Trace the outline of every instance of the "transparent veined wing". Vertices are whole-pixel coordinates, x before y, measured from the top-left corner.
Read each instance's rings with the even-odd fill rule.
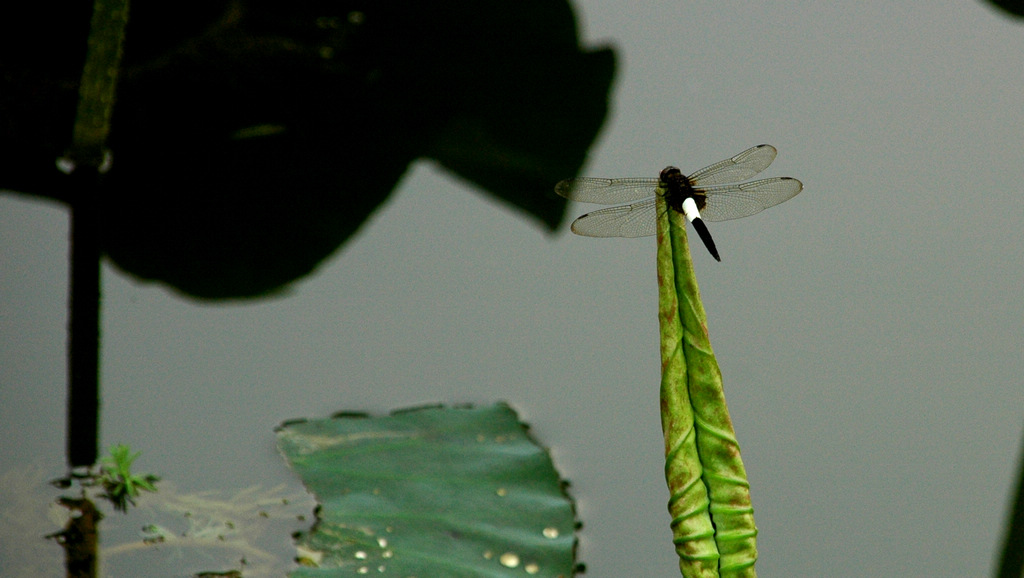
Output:
[[[634,201],[655,195],[659,180],[650,178],[620,178],[614,179],[579,177],[560,181],[555,188],[555,192],[561,196],[573,201],[609,205]]]
[[[571,226],[571,231],[577,235],[595,237],[641,237],[655,235],[657,223],[655,216],[655,197],[652,196],[636,203],[602,209],[586,214],[576,219]]]
[[[699,187],[695,190],[706,195],[705,206],[700,210],[701,216],[705,221],[722,221],[746,217],[783,202],[797,195],[804,188],[800,180],[787,177],[776,177],[736,184]]]
[[[708,166],[689,175],[689,180],[694,186],[713,185],[738,182],[748,179],[768,168],[777,156],[777,150],[771,145],[763,144],[751,148],[733,157]]]
[[[769,178],[745,183],[740,183],[767,169],[777,156],[777,150],[771,145],[763,144],[746,150],[733,157],[708,166],[689,175],[693,195],[698,204],[702,218],[707,221],[722,221],[750,216],[789,199],[799,193],[803,187],[799,180],[786,177]],[[615,179],[580,177],[560,181],[555,188],[557,194],[574,201],[608,205],[632,203],[599,210],[579,217],[572,225],[571,230],[578,235],[597,237],[638,237],[654,235],[656,231],[655,196],[659,192],[660,179],[644,178],[621,178]]]

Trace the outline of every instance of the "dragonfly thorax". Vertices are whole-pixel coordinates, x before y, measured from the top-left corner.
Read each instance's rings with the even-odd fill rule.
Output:
[[[697,205],[698,209],[703,209],[705,200],[704,196],[695,190],[689,178],[681,173],[677,167],[669,166],[662,170],[660,174],[660,181],[665,190],[664,197],[667,205],[679,212],[683,213],[683,202],[688,198],[693,198]]]

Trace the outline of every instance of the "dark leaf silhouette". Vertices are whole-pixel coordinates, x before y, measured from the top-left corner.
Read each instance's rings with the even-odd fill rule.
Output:
[[[1024,18],[1024,1],[1020,0],[989,0],[989,3],[1007,13],[1018,18]]]
[[[429,157],[554,229],[563,217],[565,203],[550,193],[550,184],[577,172],[605,117],[614,64],[611,50],[581,51],[570,6],[563,2],[492,0],[430,2],[393,0],[364,5],[345,2],[265,2],[133,4],[110,139],[114,165],[102,182],[103,251],[120,267],[138,277],[165,282],[184,293],[203,298],[234,298],[266,295],[309,273],[356,232],[369,215],[382,205],[412,160]],[[53,162],[68,147],[89,15],[87,9],[6,22],[0,105],[3,133],[0,187],[66,202],[66,183]],[[46,34],[32,27],[46,23]]]

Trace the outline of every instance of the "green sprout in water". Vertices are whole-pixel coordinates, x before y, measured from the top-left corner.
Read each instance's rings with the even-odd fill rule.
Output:
[[[161,478],[152,474],[135,475],[130,471],[131,465],[142,453],[132,454],[129,446],[120,444],[110,447],[109,455],[100,460],[101,467],[99,481],[103,485],[105,492],[103,496],[111,502],[118,511],[126,512],[129,502],[132,506],[136,505],[135,500],[140,494],[141,490],[152,492],[158,491],[155,484]]]

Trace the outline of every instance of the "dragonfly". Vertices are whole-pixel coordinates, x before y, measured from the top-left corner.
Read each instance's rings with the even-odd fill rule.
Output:
[[[678,168],[670,166],[661,171],[659,178],[617,178],[613,179],[582,177],[563,180],[556,185],[555,192],[561,196],[574,201],[606,205],[627,204],[602,209],[582,215],[571,224],[571,231],[577,235],[595,237],[641,237],[655,235],[657,227],[655,207],[657,195],[662,195],[668,207],[683,214],[694,227],[714,259],[722,261],[704,221],[724,221],[750,216],[792,198],[804,189],[801,181],[788,177],[776,177],[744,182],[766,169],[777,157],[777,149],[765,143],[746,150],[728,159],[715,163],[686,176]]]

